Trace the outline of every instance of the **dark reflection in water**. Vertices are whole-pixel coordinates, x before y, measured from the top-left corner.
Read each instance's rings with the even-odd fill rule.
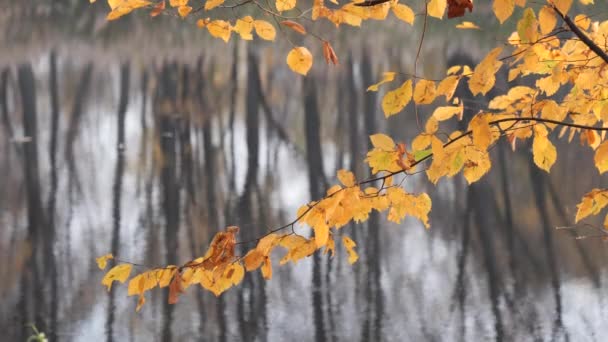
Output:
[[[322,196],[339,168],[352,169],[359,179],[370,175],[362,162],[370,146],[366,136],[383,131],[403,140],[413,137],[419,129],[413,108],[385,120],[379,109],[380,94],[364,90],[387,69],[407,70],[413,64],[398,51],[380,48],[362,39],[343,43],[343,66],[333,69],[317,67],[304,79],[287,72],[279,46],[272,54],[259,45],[232,42],[227,46],[205,41],[211,47],[176,58],[167,47],[152,58],[119,49],[103,56],[83,52],[78,54],[59,43],[53,48],[40,48],[31,36],[32,49],[0,65],[0,112],[2,128],[0,164],[1,207],[0,327],[7,341],[25,341],[31,332],[25,325],[32,322],[53,341],[77,341],[104,338],[109,341],[140,340],[280,341],[285,340],[331,341],[474,340],[602,340],[606,315],[603,290],[605,247],[596,239],[574,240],[574,232],[552,229],[571,223],[577,201],[586,190],[603,184],[591,166],[591,154],[564,146],[550,176],[535,168],[525,142],[515,153],[501,142],[492,150],[494,170],[480,182],[468,187],[460,176],[431,187],[422,175],[405,178],[404,185],[410,191],[429,191],[433,198],[432,230],[426,232],[413,219],[398,225],[387,223],[383,215],[371,214],[367,223],[350,225],[335,233],[353,236],[358,243],[359,263],[349,266],[341,248],[334,259],[320,252],[296,265],[279,266],[275,259],[272,281],[264,281],[258,272],[246,275],[242,285],[217,298],[199,288],[188,289],[177,305],[167,305],[167,291],[153,290],[141,312],[135,313],[136,299],[126,297],[126,286],[117,286],[106,294],[93,258],[108,252],[144,265],[178,264],[204,253],[211,236],[228,225],[239,225],[241,241],[249,241],[290,220],[300,204]],[[137,16],[98,30],[107,38],[141,26]],[[467,107],[465,117],[471,117],[488,98],[472,97],[464,84],[456,91]],[[438,62],[442,71],[446,65],[471,64],[478,54],[444,53]],[[78,26],[90,35],[98,17],[94,8]],[[52,5],[49,17],[66,15],[59,5]],[[433,109],[420,107],[420,119],[427,118]],[[498,90],[510,87],[502,76]],[[33,29],[41,32],[44,19]],[[76,6],[73,13],[89,13]],[[239,245],[243,253],[252,243]],[[461,122],[452,128],[466,129]]]

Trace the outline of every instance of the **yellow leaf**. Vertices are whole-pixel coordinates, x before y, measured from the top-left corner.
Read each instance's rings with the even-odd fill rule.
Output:
[[[97,264],[100,269],[103,270],[105,269],[107,265],[107,261],[110,259],[112,259],[115,257],[110,253],[108,254],[107,254],[97,258],[96,259]]]
[[[329,227],[326,223],[324,219],[320,220],[322,221],[318,221],[318,223],[312,227],[314,231],[314,238],[316,245],[317,249],[318,248],[325,246],[327,242],[329,235]]]
[[[545,35],[551,32],[555,28],[557,21],[554,11],[551,7],[547,6],[543,6],[539,12],[539,16],[538,20],[540,25],[541,33]]]
[[[607,171],[608,171],[608,140],[606,141],[605,141],[599,145],[595,152],[594,159],[595,164],[601,174],[602,174]]]
[[[388,216],[388,220],[392,222],[399,223],[407,215],[415,217],[421,220],[426,228],[430,227],[428,220],[428,214],[431,209],[431,199],[427,194],[423,193],[417,196],[407,193],[402,188],[396,187],[387,189],[387,195],[391,205]]]
[[[247,271],[251,271],[256,269],[260,267],[265,257],[261,252],[256,249],[251,249],[243,258],[243,262]]]
[[[142,308],[145,303],[145,298],[143,294],[141,295],[140,295],[138,299],[138,303],[136,308],[136,312],[139,312],[141,308]]]
[[[471,146],[464,149],[464,157],[465,157],[463,174],[468,183],[471,184],[477,181],[491,169],[491,161],[487,152],[478,150],[476,147]]]
[[[331,253],[331,257],[333,257],[335,253],[335,242],[331,233],[326,244],[323,254]]]
[[[436,96],[436,90],[434,81],[426,80],[422,79],[416,84],[413,96],[414,101],[419,104],[429,104],[433,102]]]
[[[354,174],[352,172],[342,169],[338,171],[337,176],[339,180],[343,185],[347,187],[351,187],[355,185],[356,181]]]
[[[172,265],[171,265],[159,270],[158,270],[157,274],[158,280],[158,285],[161,289],[162,288],[169,286],[171,280],[177,272],[177,267]]]
[[[237,32],[241,37],[242,39],[247,40],[251,40],[253,39],[252,32],[254,19],[250,16],[246,16],[240,19],[237,19],[235,26],[233,27],[233,31]]]
[[[313,59],[312,55],[306,47],[300,46],[292,49],[287,56],[286,61],[291,70],[302,75],[306,75],[311,68],[313,63]]]
[[[499,47],[494,49],[486,55],[486,57],[476,66],[473,74],[469,80],[469,87],[473,95],[476,95],[480,93],[484,95],[493,88],[496,80],[495,75],[503,63],[497,60],[497,59],[503,49]]]
[[[411,25],[413,25],[415,19],[415,15],[412,9],[408,6],[403,4],[396,3],[391,6],[391,9],[394,15],[399,19]]]
[[[188,4],[188,0],[170,0],[170,6],[173,7],[179,7],[184,6]]]
[[[204,9],[206,10],[210,10],[219,6],[223,4],[225,0],[208,0],[205,2],[205,6]]]
[[[295,8],[296,4],[296,0],[276,0],[275,4],[278,11],[286,11]]]
[[[190,6],[181,6],[178,8],[178,12],[180,16],[180,17],[184,18],[192,11],[192,7]]]
[[[262,255],[267,256],[269,255],[272,249],[276,246],[279,241],[280,236],[274,233],[272,233],[263,237],[258,243],[256,247],[256,250],[260,252]]]
[[[230,282],[231,285],[238,285],[242,280],[244,276],[244,271],[245,273],[243,266],[239,263],[235,263],[237,262],[231,264],[224,270],[223,277]]]
[[[591,23],[591,18],[590,20],[589,16],[582,14],[578,14],[574,19],[574,23],[579,27],[584,30],[588,30]]]
[[[555,101],[551,100],[546,100],[543,105],[541,112],[541,118],[546,119],[561,121],[565,119],[567,115],[567,111],[560,107]],[[552,129],[558,125],[550,123],[546,123],[547,126]]]
[[[108,286],[107,287],[110,292],[113,281],[118,281],[124,283],[128,278],[132,268],[132,264],[121,264],[114,267],[108,271],[101,281],[102,285]]]
[[[113,10],[107,15],[106,20],[110,21],[115,20],[129,13],[134,9],[130,7],[119,7]]]
[[[569,11],[572,4],[573,0],[552,0],[553,3],[559,11],[563,14],[567,14],[568,10]]]
[[[542,135],[536,134],[533,141],[533,147],[532,145],[534,160],[535,164],[540,168],[548,172],[549,172],[557,157],[557,152],[555,147],[549,140],[546,135]]]
[[[276,32],[274,26],[268,22],[263,20],[255,20],[253,23],[256,33],[259,37],[265,40],[274,41],[276,34]]]
[[[460,77],[453,75],[451,75],[442,80],[437,87],[436,96],[444,96],[448,102],[453,96],[459,83]]]
[[[377,5],[370,7],[368,7],[368,11],[369,19],[380,20],[385,20],[388,14],[390,8],[390,4],[388,3],[385,3]]]
[[[579,0],[580,3],[584,5],[594,4],[594,0]]]
[[[412,80],[407,80],[398,88],[394,90],[390,91],[383,97],[382,102],[382,107],[385,117],[389,117],[400,112],[410,101],[412,97]]]
[[[396,73],[394,72],[385,72],[384,71],[382,80],[375,84],[371,85],[367,88],[367,91],[378,91],[380,85],[393,81]]]
[[[518,21],[517,28],[517,32],[519,36],[522,43],[536,42],[538,39],[538,22],[535,15],[533,8],[527,8],[524,12],[522,18]]]
[[[349,237],[345,235],[342,238],[343,245],[345,246],[348,256],[348,260],[349,264],[353,264],[357,261],[359,257],[356,251],[354,250],[356,246],[356,243]]]
[[[476,115],[471,121],[469,125],[469,129],[472,130],[472,134],[473,144],[481,151],[486,151],[492,141],[492,132],[487,120],[487,116],[483,115]]]
[[[455,27],[459,29],[479,29],[481,28],[474,23],[469,21],[464,21],[461,23],[456,25]]]
[[[425,133],[430,135],[435,134],[438,130],[439,126],[439,122],[438,121],[435,117],[431,116],[427,121],[425,125]]]
[[[261,271],[264,278],[264,279],[269,280],[272,278],[272,266],[271,261],[269,257],[265,257],[262,265]]]
[[[447,0],[432,0],[427,4],[427,9],[428,15],[437,18],[441,19],[443,16],[445,12],[445,10],[447,6]]]
[[[497,18],[501,24],[509,18],[512,14],[514,10],[515,5],[514,0],[494,0],[493,5],[493,10]]]
[[[231,35],[231,31],[229,22],[222,20],[214,20],[209,22],[206,26],[210,34],[214,37],[219,38],[227,42],[229,41]]]
[[[397,151],[386,151],[376,148],[367,153],[367,157],[365,161],[367,162],[372,170],[372,173],[375,174],[381,171],[396,172],[404,169],[398,164],[399,159],[399,155]]]
[[[431,135],[425,133],[418,135],[412,142],[412,149],[415,151],[421,151],[427,148],[431,143]]]
[[[295,263],[302,258],[307,257],[314,253],[317,248],[316,243],[313,238],[311,239],[307,239],[301,236],[292,235],[288,235],[281,239],[279,244],[283,247],[288,248],[288,253],[281,259],[280,264],[282,265],[289,261],[291,261]]]
[[[591,215],[597,215],[602,209],[608,205],[608,190],[602,189],[594,189],[588,193],[584,195],[581,202],[577,206],[578,208],[575,220],[576,224],[581,220]]]
[[[395,144],[392,138],[384,134],[379,133],[377,134],[371,135],[370,138],[372,145],[376,148],[378,148],[385,151],[393,151],[395,146]]]
[[[447,120],[451,118],[455,115],[461,116],[463,111],[463,106],[443,106],[435,109],[433,113],[433,117],[434,117],[439,121],[443,121]]]

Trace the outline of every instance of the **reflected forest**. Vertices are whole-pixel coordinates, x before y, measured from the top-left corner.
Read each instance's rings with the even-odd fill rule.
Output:
[[[607,184],[601,166],[608,105],[589,105],[573,116],[573,104],[558,121],[568,122],[565,134],[532,104],[510,106],[519,114],[503,113],[495,99],[513,89],[533,89],[538,95],[523,97],[565,106],[578,88],[580,98],[596,96],[576,81],[588,67],[601,94],[608,97],[606,46],[590,50],[584,67],[569,65],[574,52],[540,76],[512,77],[513,62],[531,50],[507,44],[512,31],[528,34],[520,25],[531,22],[525,0],[517,1],[511,17],[505,21],[492,5],[504,0],[477,0],[462,16],[435,19],[430,1],[400,0],[413,9],[412,25],[399,16],[395,0],[357,7],[373,12],[373,8],[396,8],[384,19],[336,27],[335,17],[281,24],[284,18],[311,16],[322,1],[298,0],[298,10],[276,11],[274,2],[248,1],[251,7],[229,0],[206,12],[204,0],[190,0],[188,14],[168,0],[159,16],[149,16],[161,3],[156,0],[110,21],[105,18],[135,0],[36,0],[18,1],[0,0],[0,174],[0,328],[2,341],[316,341],[605,341],[608,318],[608,273],[603,261],[608,255],[603,215],[579,222],[584,195]],[[141,309],[128,281],[114,283],[110,291],[100,283],[110,268],[125,262],[132,266],[131,276],[168,265],[184,265],[205,255],[215,235],[234,225],[239,228],[233,255],[238,261],[272,230],[316,240],[310,252],[283,265],[284,248],[265,255],[272,268],[245,272],[243,278],[219,296],[198,285],[179,287],[179,301],[171,305],[173,285],[148,291]],[[430,196],[429,230],[420,215],[407,212],[397,222],[378,209],[329,231],[333,252],[320,245],[318,228],[297,221],[302,206],[331,196],[327,189],[346,183],[338,170],[349,170],[358,182],[391,172],[395,175],[369,185]],[[529,3],[538,33],[564,40],[561,50],[592,47],[567,22],[585,12],[593,23],[578,31],[608,33],[608,4],[575,0],[562,14],[563,0]],[[506,128],[490,122],[494,136],[483,149],[493,167],[472,183],[466,169],[479,167],[478,162],[461,160],[457,171],[429,180],[440,150],[448,154],[454,131],[465,132],[464,139],[478,146],[479,130],[470,124],[483,113],[529,117]],[[416,85],[427,79],[441,81],[453,65],[476,74],[491,49],[505,47],[490,90],[476,93],[463,72],[453,90],[456,101],[424,102]],[[230,26],[228,43],[214,35],[207,17],[234,22],[247,14],[266,21],[276,29],[276,38],[246,40],[240,28]],[[379,148],[370,136],[380,133],[391,137],[401,151],[398,170],[371,171],[371,153]],[[412,78],[414,91],[394,116],[387,114],[384,96]],[[307,46],[315,61],[304,76],[285,59],[294,46]],[[550,145],[558,149],[557,161],[544,170],[535,145],[549,134]],[[554,72],[562,64],[565,75],[559,88],[550,95],[537,80]],[[462,111],[448,121],[437,116],[436,108],[447,104]],[[547,32],[543,8],[556,14],[556,25]],[[103,272],[94,260],[110,252],[114,257]],[[417,151],[412,139],[426,134],[434,139]],[[367,89],[392,71],[395,79],[373,91]],[[595,198],[589,214],[599,214],[608,201]],[[352,255],[343,236],[353,239],[358,260],[351,264]],[[325,40],[339,62],[326,64]],[[482,29],[456,28],[462,21],[471,21]],[[510,132],[513,128],[528,129],[530,139]],[[175,280],[189,270],[179,267]],[[331,1],[322,8],[338,9]],[[307,34],[297,32],[301,23]]]

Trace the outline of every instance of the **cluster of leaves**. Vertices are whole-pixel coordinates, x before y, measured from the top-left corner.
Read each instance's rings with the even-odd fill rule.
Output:
[[[280,30],[287,28],[301,36],[309,35],[321,42],[322,53],[327,64],[338,65],[338,58],[330,43],[317,34],[308,31],[302,23],[304,20],[315,21],[322,19],[328,20],[337,27],[343,24],[359,27],[366,20],[385,20],[390,12],[401,20],[413,25],[415,18],[415,13],[410,7],[395,0],[391,0],[375,6],[361,6],[364,2],[360,0],[341,5],[335,0],[330,0],[331,5],[326,5],[323,0],[314,0],[312,6],[307,9],[298,8],[297,0],[275,0],[273,4],[256,0],[245,0],[228,4],[224,3],[231,0],[205,0],[203,4],[198,7],[192,7],[196,0],[168,0],[169,7],[166,0],[157,1],[141,0],[107,0],[110,10],[107,16],[107,20],[116,20],[136,10],[149,10],[150,16],[155,17],[161,14],[174,15],[184,18],[188,18],[202,12],[207,13],[212,13],[217,10],[234,9],[238,7],[250,6],[261,11],[265,17],[270,17]],[[271,22],[264,19],[255,19],[250,14],[233,20],[217,19],[206,17],[196,19],[196,26],[207,30],[211,36],[228,42],[234,32],[244,40],[253,40],[253,31],[263,40],[274,41],[276,37],[276,27]],[[287,65],[295,72],[302,75],[307,75],[313,64],[313,55],[307,47],[294,44],[287,38],[293,47],[288,54],[286,60]],[[437,11],[438,5],[433,5],[434,11]],[[91,4],[97,0],[90,0]],[[468,5],[471,10],[473,5]]]
[[[351,171],[340,170],[337,176],[342,184],[331,187],[324,198],[304,205],[298,210],[298,218],[288,225],[274,230],[258,240],[257,245],[242,256],[237,256],[235,252],[237,226],[228,227],[226,231],[217,233],[204,256],[188,262],[180,266],[170,265],[165,267],[148,270],[131,278],[128,285],[128,296],[139,295],[137,310],[145,303],[145,292],[155,288],[169,287],[169,303],[176,303],[179,295],[191,285],[198,284],[218,296],[231,287],[240,283],[245,273],[260,269],[264,278],[269,280],[272,276],[271,254],[276,247],[282,247],[286,252],[279,263],[296,262],[322,249],[333,257],[336,245],[332,229],[338,229],[353,221],[360,222],[367,220],[372,210],[388,211],[388,220],[398,223],[407,215],[420,219],[429,228],[428,215],[431,209],[431,200],[427,194],[414,195],[393,184],[393,177],[389,175],[381,177],[384,182],[380,188],[369,186],[364,188],[371,180],[358,183]],[[373,169],[398,170],[411,169],[417,162],[414,157],[405,151],[403,144],[395,144],[391,138],[382,134],[370,136],[374,149],[368,153],[368,163]],[[108,271],[101,282],[110,290],[114,281],[124,283],[130,276],[133,266],[129,263],[120,263]],[[348,255],[348,261],[352,264],[357,261],[356,244],[352,239],[344,235],[342,241]],[[297,222],[308,225],[314,232],[314,236],[309,238],[295,233],[294,226]],[[97,258],[98,268],[105,270],[108,260],[115,258],[111,253]],[[292,228],[290,233],[277,233],[288,227]]]
[[[388,213],[387,220],[399,223],[407,216],[418,218],[428,229],[431,200],[427,193],[413,194],[406,192],[394,178],[424,171],[434,185],[443,177],[453,177],[461,172],[468,183],[477,182],[491,169],[490,149],[504,136],[515,150],[520,141],[531,139],[533,160],[538,167],[549,172],[557,159],[557,149],[548,137],[559,128],[559,138],[567,135],[569,143],[578,134],[580,143],[594,149],[596,166],[600,173],[608,171],[608,143],[605,139],[608,123],[608,57],[602,48],[608,35],[608,22],[593,22],[587,15],[567,16],[573,0],[549,0],[539,9],[526,8],[517,23],[517,29],[508,39],[509,46],[492,49],[475,67],[455,66],[448,69],[444,78],[434,81],[414,75],[383,95],[382,109],[386,117],[400,113],[409,103],[414,102],[418,121],[418,106],[437,105],[408,147],[383,134],[370,136],[373,147],[365,158],[373,177],[358,181],[350,171],[340,170],[336,176],[341,184],[330,187],[325,196],[300,207],[295,221],[270,231],[257,240],[257,245],[240,256],[235,253],[237,227],[230,227],[214,237],[205,256],[186,263],[148,270],[131,278],[128,287],[129,295],[139,295],[138,310],[145,302],[145,292],[157,287],[169,287],[169,301],[174,304],[182,292],[191,285],[197,284],[217,295],[240,283],[245,273],[260,269],[264,279],[272,278],[271,254],[278,246],[285,251],[280,263],[295,262],[320,250],[333,256],[335,249],[334,232],[349,223],[366,221],[373,210]],[[315,0],[310,11],[313,20],[324,18],[336,24],[360,25],[364,19],[385,19],[389,11],[410,24],[414,22],[414,13],[409,7],[394,1],[377,0],[350,3],[330,9],[320,0]],[[466,82],[472,94],[486,94],[495,87],[497,73],[503,66],[508,68],[508,81],[518,81],[522,84],[494,97],[485,108],[471,118],[465,131],[444,132],[441,128],[446,122],[463,119],[464,103],[453,95],[460,83]],[[221,20],[199,19],[197,24],[227,42],[234,31],[244,39],[252,39],[253,30],[261,39],[274,40],[276,33],[273,24],[247,16],[232,23]],[[250,0],[232,6],[251,4],[257,6],[284,26],[300,34],[307,34],[307,30],[295,20],[304,16],[286,17],[280,13],[296,8],[296,0],[276,0],[277,12]],[[466,9],[473,10],[470,0],[431,0],[426,4],[425,13],[435,18],[463,16]],[[608,190],[595,189],[582,198],[575,221],[597,214],[608,205]],[[110,0],[109,20],[138,8],[151,7],[155,16],[165,10],[164,2],[151,4],[143,0]],[[312,54],[305,47],[297,46],[287,55],[287,63],[296,72],[306,74],[312,65]],[[501,24],[513,15],[515,5],[525,7],[526,0],[494,0],[493,10]],[[114,281],[125,282],[130,276],[132,264],[120,263],[107,272],[102,282],[109,290]],[[395,72],[385,72],[379,82],[368,87],[368,91],[378,91],[405,75]],[[187,0],[170,0],[182,18],[200,10],[189,8]],[[358,260],[355,242],[344,235],[342,240],[351,264]],[[337,57],[328,42],[323,39],[323,52],[328,62],[337,64]],[[298,223],[311,227],[311,237],[296,234],[293,226]],[[202,9],[209,10],[224,7],[224,0],[208,0]],[[104,270],[111,254],[97,259],[100,268]],[[563,94],[557,102],[553,96],[559,91]],[[563,20],[563,26],[557,27],[558,20]],[[592,0],[579,0],[588,5]],[[475,24],[461,24],[468,28]],[[608,215],[604,226],[608,227]]]

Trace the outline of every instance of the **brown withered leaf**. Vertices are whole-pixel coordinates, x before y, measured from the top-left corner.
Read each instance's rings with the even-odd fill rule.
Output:
[[[471,13],[473,9],[473,4],[471,0],[448,0],[448,19],[453,18],[465,16],[464,15],[467,8],[468,8]]]
[[[162,13],[165,10],[166,4],[164,0],[155,5],[150,13],[151,18],[152,17],[155,17]]]
[[[333,63],[334,65],[338,65],[339,63],[337,56],[335,52],[329,43],[330,42],[324,41],[323,46],[323,53],[327,64]]]
[[[289,20],[285,20],[280,22],[281,25],[288,27],[298,33],[303,34],[301,35],[306,35],[306,29],[300,24],[296,22]]]

